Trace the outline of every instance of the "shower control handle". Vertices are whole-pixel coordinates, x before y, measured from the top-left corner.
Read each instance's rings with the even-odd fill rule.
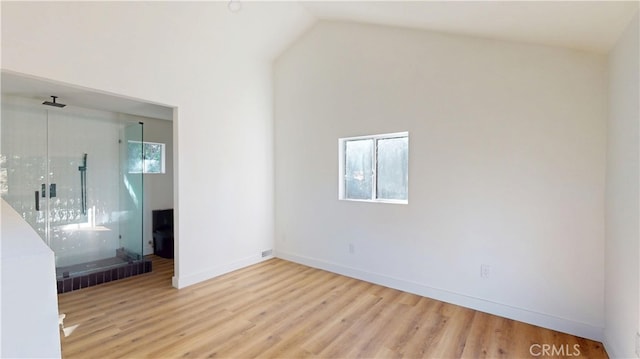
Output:
[[[39,191],[35,191],[35,209],[36,211],[40,211],[40,195]]]

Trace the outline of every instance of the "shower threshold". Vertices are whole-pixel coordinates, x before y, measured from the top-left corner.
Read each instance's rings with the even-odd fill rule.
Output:
[[[137,260],[126,259],[121,256],[117,256],[109,258],[63,267],[56,268],[57,286],[57,292],[60,294],[101,284],[133,276],[150,272],[152,268],[151,261],[147,259]]]
[[[90,273],[102,270],[120,266],[124,264],[128,263],[128,261],[122,258],[118,257],[113,257],[73,265],[69,266],[61,267],[56,268],[56,275],[57,279],[68,278],[72,276],[76,276]]]

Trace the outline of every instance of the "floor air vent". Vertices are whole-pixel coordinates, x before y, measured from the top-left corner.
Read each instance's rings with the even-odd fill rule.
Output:
[[[274,250],[270,249],[262,252],[262,256],[263,258],[266,257],[271,256],[273,251]]]

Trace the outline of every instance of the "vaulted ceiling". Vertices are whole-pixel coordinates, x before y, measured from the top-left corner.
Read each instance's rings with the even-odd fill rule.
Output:
[[[332,1],[300,2],[316,19],[350,21],[405,27],[489,38],[563,47],[601,53],[607,53],[614,45],[638,9],[639,1],[408,1],[354,1],[348,2]]]
[[[275,58],[317,21],[347,21],[419,29],[495,39],[564,47],[606,54],[614,45],[638,9],[639,1],[401,1],[293,1],[288,3],[242,2],[240,9],[227,18],[219,14],[232,12],[232,3],[202,3],[204,13],[218,14],[207,21],[232,32],[246,27],[259,18],[277,22],[282,16],[295,26],[289,28],[276,26],[271,32],[259,27],[261,36],[256,36],[255,31],[247,31],[246,38],[238,38],[244,44],[250,39],[256,48],[252,56],[258,53],[267,58]],[[165,107],[49,81],[4,72],[2,76],[2,93],[47,100],[50,94],[58,94],[65,100],[78,106],[116,111],[158,118],[172,119],[172,109]],[[31,3],[31,6],[53,8],[41,3]]]

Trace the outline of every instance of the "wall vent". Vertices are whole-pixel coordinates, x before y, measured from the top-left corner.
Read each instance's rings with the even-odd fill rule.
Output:
[[[273,250],[272,249],[268,249],[270,250],[263,251],[261,254],[263,258],[266,257],[271,256],[273,252]]]

